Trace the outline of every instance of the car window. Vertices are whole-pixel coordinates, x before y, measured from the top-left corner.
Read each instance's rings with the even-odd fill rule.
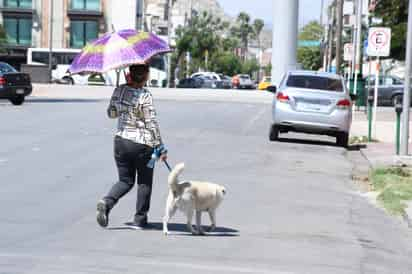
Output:
[[[250,79],[249,76],[245,75],[241,75],[240,78],[243,79]]]
[[[393,84],[396,85],[403,85],[403,83],[400,79],[396,78],[392,78],[393,80]]]
[[[334,79],[326,77],[319,76],[299,75],[290,75],[287,80],[286,86],[290,87],[310,89],[314,89],[330,91],[343,92],[342,80],[338,79]]]
[[[0,63],[0,74],[4,74],[8,73],[17,72],[13,67],[5,63]]]
[[[394,82],[392,77],[385,77],[384,80],[384,85],[389,86],[393,85],[394,83],[392,82]]]

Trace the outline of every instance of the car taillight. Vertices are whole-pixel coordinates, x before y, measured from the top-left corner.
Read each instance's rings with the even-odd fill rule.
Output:
[[[289,96],[286,95],[281,92],[278,92],[276,96],[277,100],[281,102],[288,102],[289,100]]]
[[[337,108],[345,109],[349,108],[351,105],[351,101],[347,99],[345,99],[338,101],[337,105],[339,107]]]
[[[2,77],[0,77],[0,86],[3,85],[7,84],[6,83],[6,79]]]

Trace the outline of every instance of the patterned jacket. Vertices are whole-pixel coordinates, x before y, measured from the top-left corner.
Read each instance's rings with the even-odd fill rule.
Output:
[[[122,85],[114,90],[107,112],[109,117],[113,119],[118,117],[118,126],[116,135],[134,142],[144,144],[154,148],[162,144],[159,127],[156,117],[156,113],[153,104],[152,94],[146,88],[135,89],[126,85]]]

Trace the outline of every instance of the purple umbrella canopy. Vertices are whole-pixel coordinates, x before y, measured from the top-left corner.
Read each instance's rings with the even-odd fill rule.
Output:
[[[172,51],[167,43],[153,33],[143,32],[138,32],[131,29],[127,29],[107,34],[90,43],[83,48],[82,52],[77,55],[69,69],[70,73],[103,73],[111,70],[124,68],[132,64],[139,64],[146,63],[149,59],[155,55]]]

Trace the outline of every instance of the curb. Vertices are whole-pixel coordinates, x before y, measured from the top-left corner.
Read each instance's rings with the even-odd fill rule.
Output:
[[[361,157],[354,156],[350,157],[350,161],[354,164],[354,168],[352,170],[352,179],[358,186],[363,187],[355,182],[361,182],[365,180],[369,180],[369,170],[373,169],[373,165],[364,152],[364,149],[360,149],[359,154]],[[407,202],[407,207],[404,214],[402,216],[403,221],[407,224],[408,228],[412,229],[412,201]],[[411,166],[411,157],[402,157],[396,156],[392,158],[395,160],[393,166],[400,166],[404,167],[407,166]],[[370,193],[370,190],[365,192]]]

